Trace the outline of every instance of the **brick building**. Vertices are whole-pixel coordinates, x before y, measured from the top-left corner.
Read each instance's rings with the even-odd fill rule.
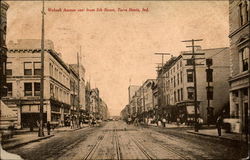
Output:
[[[229,81],[230,85],[230,106],[231,128],[233,132],[245,132],[247,128],[248,121],[250,113],[249,103],[250,91],[249,87],[250,85],[250,64],[249,60],[250,54],[250,33],[249,35],[250,28],[249,23],[250,25],[250,15],[249,8],[250,5],[248,0],[229,0],[229,15],[230,31],[229,35],[230,41],[230,77]]]
[[[33,40],[19,40],[16,42],[10,42],[8,45],[9,49],[7,55],[8,56],[7,63],[7,79],[8,95],[4,98],[4,102],[11,108],[18,113],[18,125],[25,127],[29,126],[32,121],[34,126],[39,119],[40,91],[41,56],[40,40]],[[44,122],[49,121],[53,124],[58,125],[64,125],[64,120],[66,116],[70,114],[70,71],[66,64],[62,60],[59,53],[53,50],[53,42],[48,40],[45,41],[44,78]]]
[[[193,121],[194,119],[194,84],[193,69],[191,61],[189,60],[191,57],[183,54],[186,52],[182,52],[178,57],[173,57],[165,64],[163,68],[163,72],[160,70],[158,77],[160,83],[158,84],[163,95],[159,94],[160,101],[158,101],[162,103],[162,112],[165,116],[169,114],[171,120],[175,121],[178,116],[182,122]],[[204,59],[197,59],[196,63],[200,65],[196,66],[197,86],[197,98],[199,106],[198,110],[199,116],[201,116],[206,124],[207,121],[207,114],[208,100],[209,98],[210,107],[214,108],[213,113],[214,117],[219,114],[224,107],[228,107],[228,96],[227,94],[229,86],[228,85],[227,80],[229,76],[229,62],[224,60],[229,58],[229,48],[213,48],[211,49],[197,49],[197,52],[201,53],[205,53],[205,56],[199,58],[206,58]],[[206,61],[205,59],[212,59],[211,72],[209,76],[206,71],[207,70]],[[208,80],[210,82],[210,86],[208,90]]]

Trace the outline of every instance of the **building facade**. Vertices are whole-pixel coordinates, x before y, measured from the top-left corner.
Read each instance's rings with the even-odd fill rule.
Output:
[[[9,7],[9,5],[5,2],[1,1],[0,4],[0,99],[1,101],[1,97],[6,96],[7,89],[6,86],[6,70],[7,52],[6,40],[7,24],[7,16],[6,14]]]
[[[77,75],[79,82],[79,104],[80,112],[82,112],[82,113],[86,110],[85,97],[85,91],[86,93],[85,88],[85,67],[84,69],[83,65],[74,64],[70,64],[70,66],[74,71]],[[78,84],[78,81],[77,82]]]
[[[35,122],[39,120],[40,90],[41,57],[40,40],[19,40],[16,42],[10,42],[8,45],[9,49],[7,55],[8,57],[6,74],[7,72],[7,80],[8,94],[4,100],[8,106],[17,112],[18,116],[18,125],[25,127],[37,124]],[[43,117],[45,122],[50,121],[54,125],[64,125],[65,116],[66,118],[70,113],[70,71],[66,64],[62,60],[59,53],[53,50],[53,42],[48,40],[45,41],[44,66],[44,113]]]
[[[201,118],[207,123],[208,111],[207,113],[208,107],[213,108],[213,116],[218,115],[224,108],[228,107],[228,95],[222,93],[228,92],[229,87],[227,81],[229,74],[229,62],[224,60],[229,58],[228,54],[230,50],[227,48],[216,48],[212,49],[198,49],[197,52],[201,53],[205,53],[205,55],[198,58],[205,58],[203,59],[197,59],[195,63],[200,64],[196,66],[197,96],[198,104],[198,113]],[[159,77],[162,82],[161,89],[164,94],[159,96],[163,98],[162,99],[163,111],[165,117],[167,114],[171,121],[176,121],[177,116],[181,122],[190,122],[194,121],[194,79],[194,75],[192,63],[190,60],[191,56],[185,55],[186,52],[182,52],[178,57],[173,57],[164,65],[163,72]],[[206,64],[207,59],[211,59],[212,63],[209,70]]]
[[[229,0],[229,20],[230,28],[229,26],[230,31],[229,35],[230,41],[230,77],[229,81],[230,87],[230,106],[231,128],[233,132],[246,132],[248,124],[250,112],[249,104],[250,94],[250,88],[249,90],[250,82],[250,72],[249,74],[250,68],[250,57],[250,36],[249,32],[250,28],[250,16],[249,7],[250,5],[248,0]]]

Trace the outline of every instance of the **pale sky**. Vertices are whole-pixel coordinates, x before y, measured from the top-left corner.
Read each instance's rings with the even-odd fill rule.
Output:
[[[111,115],[119,115],[121,110],[128,102],[128,92],[129,80],[131,77],[131,84],[140,85],[147,79],[152,78],[156,78],[156,63],[161,62],[161,57],[155,56],[154,53],[159,52],[167,52],[177,56],[181,51],[186,50],[185,45],[180,41],[188,39],[204,39],[199,44],[204,48],[210,48],[225,47],[229,46],[229,35],[228,1],[159,1],[155,2],[151,1],[122,1],[118,2],[112,1],[107,2],[103,1],[89,1],[85,2],[77,1],[60,1],[54,2],[48,1],[45,4],[46,17],[45,15],[45,38],[53,41],[56,51],[62,53],[63,60],[67,63],[76,63],[76,55],[81,45],[83,58],[82,63],[86,70],[86,80],[91,79],[91,86],[99,88],[101,96],[107,104]],[[41,12],[42,2],[36,1],[7,1],[10,7],[7,13],[7,41],[21,39],[41,39]],[[49,12],[48,8],[86,9],[107,8],[116,10],[116,12]],[[149,12],[118,12],[118,8],[148,8]]]

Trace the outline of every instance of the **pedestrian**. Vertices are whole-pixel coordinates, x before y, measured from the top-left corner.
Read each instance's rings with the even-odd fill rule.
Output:
[[[163,124],[164,129],[166,125],[166,119],[164,117],[162,120]]]
[[[216,123],[218,134],[218,136],[221,136],[221,129],[223,121],[223,118],[221,114],[220,117],[219,115],[216,121]]]
[[[50,130],[51,128],[49,120],[47,123],[47,132],[49,136],[50,134]]]
[[[199,130],[201,128],[203,123],[203,120],[200,116],[198,119],[198,124]]]
[[[180,118],[178,116],[177,118],[177,126],[179,126],[180,122]]]
[[[30,123],[29,121],[30,132],[33,132],[33,121],[31,121]]]

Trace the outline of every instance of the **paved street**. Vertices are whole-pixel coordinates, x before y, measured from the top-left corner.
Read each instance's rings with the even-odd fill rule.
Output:
[[[75,159],[79,160],[80,159],[216,159],[239,159],[241,155],[241,147],[237,144],[211,138],[187,133],[184,129],[165,129],[154,127],[136,127],[132,125],[128,125],[122,121],[112,121],[107,123],[100,127],[91,127],[85,128],[71,132],[63,132],[57,134],[52,138],[29,144],[9,151],[20,155],[25,159]]]

